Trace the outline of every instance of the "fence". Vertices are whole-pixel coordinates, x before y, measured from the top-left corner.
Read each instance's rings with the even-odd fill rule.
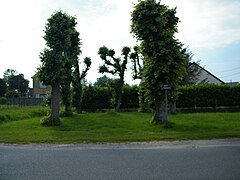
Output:
[[[43,99],[41,98],[0,98],[0,104],[14,105],[27,106],[38,106],[43,104]]]

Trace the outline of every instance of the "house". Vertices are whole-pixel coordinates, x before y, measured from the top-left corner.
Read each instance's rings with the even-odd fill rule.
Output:
[[[239,85],[239,82],[227,82],[226,84],[230,86],[235,86]]]
[[[38,80],[36,76],[34,76],[32,77],[33,81],[33,91],[32,93],[34,98],[42,98],[46,97],[50,94],[52,89],[51,86],[47,85],[49,86],[44,85],[44,83],[39,80]]]
[[[195,77],[194,80],[191,81],[194,81],[190,83],[197,84],[218,84],[216,85],[226,84],[223,81],[208,71],[204,68],[202,67],[198,64],[194,62],[192,63],[188,66],[188,71],[195,72],[193,73]]]

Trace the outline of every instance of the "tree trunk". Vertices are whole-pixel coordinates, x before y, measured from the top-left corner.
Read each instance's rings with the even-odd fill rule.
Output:
[[[157,124],[163,123],[164,119],[165,112],[164,109],[164,101],[156,100],[155,103],[155,110],[154,114],[152,118],[152,123]]]
[[[78,86],[80,88],[75,92],[76,94],[75,99],[76,97],[75,101],[75,105],[77,113],[82,113],[81,103],[82,99],[81,101],[82,97],[81,98],[82,94],[82,86],[80,82]]]
[[[118,98],[116,109],[117,111],[120,110],[121,105],[122,101],[122,84],[121,86],[118,93],[119,93]]]
[[[170,102],[169,105],[169,110],[171,114],[176,114],[177,110],[176,109],[176,101],[174,102]]]
[[[69,64],[66,64],[66,78],[64,84],[64,88],[65,88],[63,93],[66,93],[63,95],[65,99],[65,111],[67,114],[71,114],[72,112],[71,96],[71,85],[72,75],[71,64],[67,63]]]
[[[81,113],[82,109],[81,111],[81,104],[82,88],[80,74],[78,61],[76,59],[75,66],[74,64],[75,69],[73,79],[73,105],[76,109],[77,113]]]
[[[59,125],[60,121],[60,112],[59,114],[60,106],[60,102],[59,104],[60,96],[60,84],[54,84],[56,85],[52,85],[52,92],[51,107],[51,113],[52,125]]]
[[[71,114],[72,110],[71,99],[71,67],[69,72],[69,69],[67,72],[67,76],[65,84],[65,89],[66,87],[65,92],[65,98],[66,96],[65,103],[65,109],[66,113]]]
[[[139,107],[139,112],[150,112],[150,105],[146,98],[145,97],[145,91],[143,87],[142,88],[141,84],[140,82],[138,93],[139,101],[139,105],[140,109]]]

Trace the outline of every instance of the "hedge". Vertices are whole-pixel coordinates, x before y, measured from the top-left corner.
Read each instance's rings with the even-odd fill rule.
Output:
[[[93,86],[89,86],[84,88],[83,92],[82,103],[82,109],[89,110],[103,109],[107,109],[114,108],[114,102],[112,102],[113,94],[113,89],[107,87]],[[138,102],[138,87],[136,86],[124,86],[123,88],[123,92],[121,108],[137,108],[139,107]]]
[[[193,85],[191,86],[185,86],[181,87],[178,89],[179,93],[179,97],[177,101],[177,107],[180,108],[201,107],[210,107],[231,106],[240,106],[240,85],[231,87],[232,86],[224,85]]]
[[[123,88],[123,92],[122,101],[121,108],[139,108],[139,104],[138,91],[138,86],[124,86]]]
[[[211,107],[215,108],[225,106],[232,107],[236,107],[236,106],[240,107],[240,85],[232,87],[225,85],[193,85],[191,86],[185,86],[178,88],[179,97],[176,103],[177,107],[178,108]],[[94,111],[98,109],[107,109],[114,108],[114,103],[112,102],[113,94],[113,89],[106,87],[92,86],[88,86],[83,89],[82,105],[82,109],[87,110]],[[121,108],[126,109],[139,108],[138,91],[138,86],[123,86],[123,94]],[[6,98],[0,98],[0,104],[7,104],[8,100]]]
[[[111,91],[110,89],[106,87],[92,86],[88,86],[83,89],[82,105],[82,109],[89,110],[104,109],[108,109],[112,107],[111,101],[112,95]]]

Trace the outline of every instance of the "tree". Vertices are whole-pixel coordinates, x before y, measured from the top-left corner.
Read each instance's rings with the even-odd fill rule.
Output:
[[[73,28],[76,24],[75,23],[75,18],[72,17],[60,11],[58,11],[52,15],[47,21],[45,28],[45,33],[44,38],[46,42],[46,48],[40,53],[40,57],[42,64],[38,69],[38,78],[45,84],[52,86],[51,113],[50,112],[49,122],[46,123],[46,125],[56,125],[60,124],[59,111],[60,105],[59,100],[60,102],[60,87],[61,83],[66,77],[66,73],[64,69],[67,63],[67,55],[68,51],[71,46],[71,37]]]
[[[140,109],[138,110],[141,112],[146,112],[150,110],[150,106],[148,102],[145,97],[145,92],[144,87],[142,81],[142,74],[144,66],[144,58],[141,53],[141,48],[137,45],[133,47],[134,51],[134,52],[131,53],[130,58],[132,60],[133,72],[133,79],[140,79],[141,81],[138,88],[139,102]]]
[[[74,68],[75,68],[74,72],[73,85],[73,106],[76,107],[76,111],[79,113],[81,113],[82,109],[81,110],[82,94],[82,82],[86,76],[88,71],[89,71],[91,64],[91,59],[89,57],[85,57],[84,60],[85,68],[80,75],[79,64],[79,62],[77,61],[75,61]]]
[[[200,60],[199,60],[196,62],[192,62],[192,59],[193,55],[191,51],[187,48],[185,48],[184,47],[183,52],[187,60],[186,67],[186,72],[184,76],[183,77],[181,84],[182,85],[196,84],[198,82],[198,78],[202,72],[202,69],[195,66],[193,65],[195,64],[199,65],[200,64]]]
[[[131,53],[130,58],[131,59],[133,68],[132,67],[133,71],[133,77],[134,81],[136,79],[142,79],[143,64],[144,62],[142,55],[141,57],[140,47],[137,45],[133,47],[134,51],[134,52]]]
[[[76,63],[78,63],[78,56],[79,56],[81,52],[80,47],[81,44],[79,36],[79,32],[76,31],[75,27],[77,23],[76,24],[75,18],[72,18],[72,25],[73,26],[69,27],[69,34],[70,42],[69,46],[64,54],[66,60],[64,64],[64,68],[65,76],[63,82],[62,81],[61,86],[63,102],[65,105],[65,111],[67,114],[71,114],[72,112],[71,93],[71,82],[75,81],[73,80],[74,76],[72,70],[72,68],[75,68],[76,71]]]
[[[100,65],[99,72],[102,73],[109,73],[115,75],[117,74],[119,78],[118,87],[119,88],[115,89],[119,91],[117,93],[118,99],[116,103],[116,110],[119,110],[121,105],[122,97],[122,90],[124,83],[124,77],[125,71],[127,67],[126,66],[128,61],[130,50],[130,48],[128,47],[123,47],[122,51],[123,59],[121,62],[121,58],[116,58],[115,56],[115,52],[113,49],[109,49],[105,46],[101,46],[103,47],[100,47],[98,53],[103,61],[104,61],[104,63],[101,67]]]
[[[172,9],[165,5],[161,5],[160,2],[156,2],[156,0],[140,0],[135,6],[133,11],[131,15],[132,19],[131,27],[131,31],[136,38],[141,42],[141,51],[144,57],[144,66],[142,74],[144,88],[146,97],[149,101],[154,103],[155,108],[155,112],[151,122],[156,123],[160,123],[166,120],[165,112],[163,108],[165,104],[164,93],[162,89],[163,85],[170,85],[172,88],[172,93],[176,92],[176,88],[185,72],[186,60],[182,52],[182,44],[173,36],[177,31],[177,24],[179,20],[176,16],[176,8]]]
[[[19,74],[16,70],[10,69],[8,69],[4,71],[3,76],[4,80],[7,82],[9,77],[13,76],[17,76],[15,75]]]
[[[105,75],[104,76],[97,78],[96,83],[95,81],[94,86],[107,87],[108,86],[108,82],[109,78]]]
[[[5,80],[0,78],[0,97],[4,97],[5,94],[7,90],[7,86]]]
[[[24,75],[19,73],[15,70],[11,69],[7,69],[4,73],[4,81],[5,81],[7,85],[7,89],[10,91],[14,91],[17,90],[19,95],[24,96],[26,96],[28,89],[29,82],[28,80],[24,78]]]
[[[8,90],[5,95],[7,98],[19,98],[20,96],[20,94],[14,90]]]

